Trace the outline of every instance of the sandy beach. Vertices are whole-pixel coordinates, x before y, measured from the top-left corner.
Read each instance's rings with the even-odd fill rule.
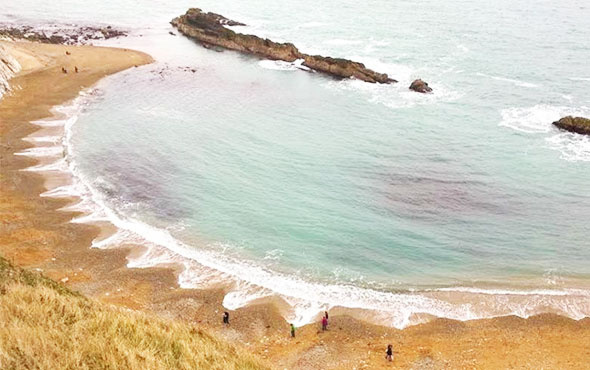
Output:
[[[152,62],[151,56],[131,50],[85,46],[67,46],[1,41],[21,65],[22,71],[10,81],[13,90],[0,99],[0,254],[19,266],[39,270],[48,276],[100,301],[155,313],[161,316],[194,322],[235,344],[241,345],[264,359],[275,368],[319,369],[388,368],[554,368],[587,369],[590,356],[590,318],[577,321],[551,314],[538,315],[525,320],[514,316],[464,322],[442,319],[400,330],[370,324],[351,318],[345,309],[331,309],[329,331],[321,332],[319,323],[298,328],[295,339],[289,337],[289,325],[281,316],[279,306],[273,302],[261,302],[231,312],[231,323],[228,328],[222,324],[224,288],[205,290],[180,289],[177,283],[177,269],[173,266],[157,268],[127,269],[127,255],[142,246],[123,246],[111,249],[90,248],[91,242],[100,234],[113,232],[106,227],[68,222],[78,213],[57,210],[76,200],[64,198],[39,197],[47,188],[67,182],[67,178],[44,178],[40,174],[21,170],[39,163],[34,159],[15,154],[33,146],[22,139],[38,131],[39,127],[29,122],[52,117],[51,108],[75,98],[80,91],[93,85],[104,76]],[[391,342],[396,353],[393,363],[385,362],[385,348]]]

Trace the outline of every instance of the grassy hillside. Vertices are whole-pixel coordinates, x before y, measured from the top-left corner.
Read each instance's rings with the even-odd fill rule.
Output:
[[[193,326],[103,304],[87,298],[39,274],[14,267],[6,260],[0,257],[0,346],[0,369],[168,369],[172,368],[189,369],[257,369],[266,368],[251,355],[207,334]]]

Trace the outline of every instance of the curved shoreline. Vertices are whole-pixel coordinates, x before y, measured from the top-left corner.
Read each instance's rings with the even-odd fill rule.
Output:
[[[65,209],[84,213],[70,222],[111,226],[109,231],[92,241],[92,247],[104,249],[125,244],[142,246],[128,259],[127,268],[139,268],[176,265],[178,285],[182,288],[206,289],[213,286],[224,286],[229,290],[222,300],[226,309],[234,310],[244,307],[257,300],[277,298],[282,302],[284,318],[298,326],[315,323],[322,312],[336,308],[351,310],[350,315],[371,323],[400,329],[428,321],[434,317],[464,321],[514,315],[525,318],[541,313],[555,313],[578,320],[590,314],[590,290],[582,287],[584,280],[578,281],[580,285],[564,284],[552,289],[543,285],[533,286],[498,284],[493,286],[489,284],[412,288],[403,288],[393,291],[374,289],[342,283],[321,283],[269,270],[255,261],[231,258],[217,252],[199,249],[176,238],[168,231],[125,216],[107,204],[102,195],[81,172],[72,155],[74,149],[70,140],[73,127],[83,106],[92,102],[95,89],[84,91],[73,101],[52,109],[64,114],[64,145],[41,146],[19,154],[34,157],[52,149],[57,153],[67,153],[65,158],[41,167],[26,169],[39,172],[55,171],[61,161],[65,172],[74,182],[53,188],[40,195],[50,197],[75,197],[81,200]],[[51,121],[38,121],[40,127],[59,125]],[[577,308],[568,312],[568,305]]]
[[[575,321],[553,315],[540,315],[525,320],[512,317],[464,322],[439,319],[427,324],[411,327],[402,331],[363,323],[348,317],[349,310],[344,308],[332,310],[331,326],[340,329],[320,334],[313,323],[298,330],[298,341],[295,346],[289,341],[285,342],[286,324],[280,314],[280,306],[254,304],[233,312],[232,317],[238,318],[230,331],[221,328],[218,312],[225,294],[223,289],[203,291],[178,288],[174,269],[167,268],[125,269],[130,248],[100,250],[87,248],[99,232],[96,227],[67,222],[80,213],[55,211],[72,203],[67,199],[39,198],[45,183],[39,175],[18,170],[35,164],[35,159],[12,155],[31,146],[21,139],[37,130],[29,121],[46,118],[50,108],[74,97],[80,88],[79,83],[68,86],[35,82],[36,77],[49,77],[59,71],[57,65],[32,75],[30,70],[12,80],[24,88],[0,103],[2,145],[0,154],[2,161],[2,208],[11,210],[2,214],[2,225],[10,225],[0,232],[2,243],[1,253],[23,265],[40,268],[57,281],[68,277],[67,284],[101,300],[190,320],[196,320],[228,337],[243,341],[253,351],[277,361],[280,366],[303,367],[311,363],[303,361],[309,352],[318,348],[327,348],[326,367],[346,367],[343,359],[357,363],[367,361],[375,367],[382,365],[382,347],[390,341],[400,346],[401,354],[395,365],[411,367],[425,360],[454,364],[454,368],[477,358],[490,367],[508,365],[507,358],[490,359],[487,355],[493,342],[501,349],[503,344],[514,343],[513,351],[521,350],[520,356],[533,356],[541,350],[555,366],[566,367],[575,355],[584,356],[584,347],[574,350],[584,343],[580,338],[590,338],[590,319]],[[101,70],[81,81],[90,86],[110,70]],[[522,336],[534,335],[544,340],[521,343]],[[481,347],[473,343],[484,336],[488,345]],[[572,353],[559,354],[562,345],[568,345]],[[58,90],[49,95],[42,86]],[[26,91],[32,95],[30,100],[22,99]],[[474,349],[471,354],[463,354],[465,348]]]

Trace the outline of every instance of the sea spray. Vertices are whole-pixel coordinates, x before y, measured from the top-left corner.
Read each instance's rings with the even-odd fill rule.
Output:
[[[558,105],[539,104],[531,107],[518,107],[508,108],[501,110],[502,120],[499,125],[505,127],[507,127],[519,132],[529,134],[551,134],[544,138],[548,148],[559,151],[562,159],[572,162],[580,161],[585,162],[590,161],[590,136],[567,132],[562,132],[551,123],[565,116],[577,116],[586,117],[590,116],[590,107],[586,106],[575,107]]]

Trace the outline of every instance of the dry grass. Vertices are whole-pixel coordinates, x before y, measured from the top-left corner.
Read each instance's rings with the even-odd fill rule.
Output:
[[[16,268],[0,257],[0,369],[256,369],[265,368],[255,357],[207,334],[195,327],[184,323],[169,321],[156,317],[103,304],[86,298],[39,274]]]

